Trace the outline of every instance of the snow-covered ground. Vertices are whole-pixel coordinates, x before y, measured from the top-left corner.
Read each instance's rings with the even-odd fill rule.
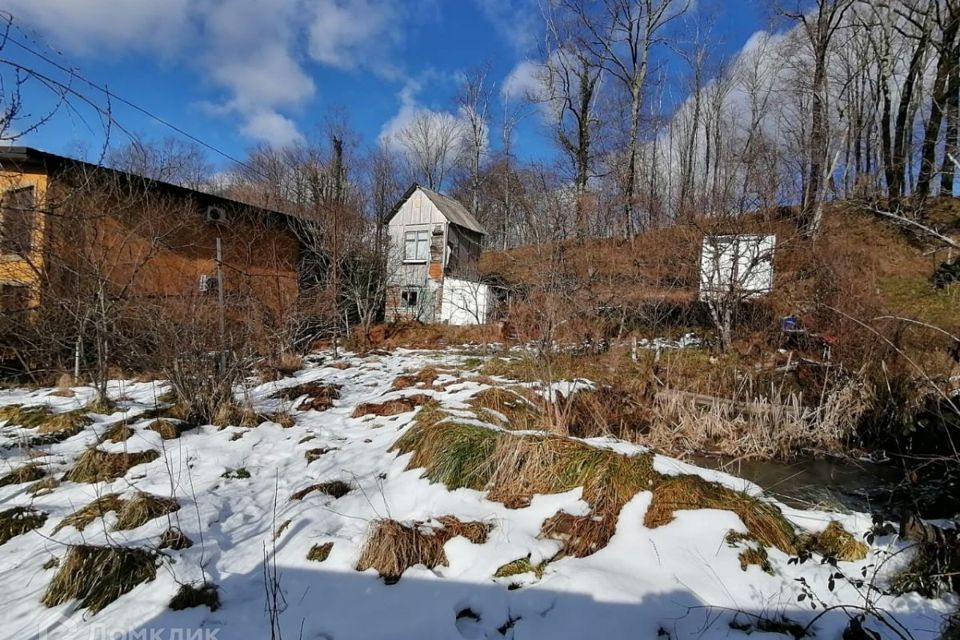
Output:
[[[863,593],[841,579],[830,592],[827,577],[837,569],[816,561],[789,565],[787,555],[769,548],[772,576],[753,565],[742,571],[737,550],[724,541],[729,530],[745,530],[734,512],[714,510],[683,511],[668,525],[648,530],[642,523],[652,494],[641,491],[622,509],[616,533],[605,548],[585,558],[566,557],[549,563],[543,576],[493,577],[500,566],[528,555],[533,565],[555,556],[560,543],[539,537],[542,522],[560,510],[576,514],[586,510],[578,489],[560,495],[536,496],[529,508],[509,509],[468,488],[451,491],[406,468],[410,457],[389,450],[410,425],[415,411],[391,417],[350,417],[357,405],[422,392],[455,411],[486,385],[468,380],[440,389],[391,391],[396,376],[428,365],[457,368],[464,358],[455,352],[399,351],[388,355],[343,358],[349,368],[325,366],[323,353],[295,376],[251,387],[248,394],[260,412],[289,411],[297,420],[291,429],[269,422],[254,428],[206,426],[165,441],[134,416],[153,406],[165,389],[163,383],[114,382],[110,392],[127,412],[94,416],[94,424],[66,441],[29,452],[15,445],[0,450],[0,476],[31,458],[58,477],[112,425],[125,418],[136,432],[126,442],[99,444],[106,451],[159,450],[158,460],[134,467],[121,479],[93,484],[65,482],[47,495],[30,496],[24,483],[0,487],[0,507],[31,506],[50,515],[43,526],[0,545],[0,638],[271,638],[271,623],[265,612],[264,558],[277,567],[283,602],[280,624],[283,638],[346,640],[380,638],[737,638],[746,632],[731,627],[784,616],[804,626],[823,611],[801,595],[801,576],[827,605],[864,605]],[[112,531],[113,513],[79,531],[71,526],[52,532],[63,518],[103,494],[136,490],[176,498],[182,508],[170,517],[195,544],[168,554],[154,580],[137,587],[94,616],[73,602],[48,609],[39,601],[57,568],[44,568],[74,543],[154,547],[170,523],[162,516],[130,531]],[[494,525],[486,543],[478,545],[458,536],[445,544],[449,566],[410,568],[397,584],[388,585],[372,570],[357,572],[355,566],[371,522],[380,518],[422,522],[446,515]],[[916,638],[936,638],[943,617],[956,603],[909,596],[875,598],[877,604]],[[341,385],[341,398],[328,411],[300,411],[273,397],[279,389],[313,381]],[[203,576],[219,588],[222,607],[172,611],[167,607],[179,584],[199,582]],[[47,390],[0,390],[0,404],[48,405],[65,410],[84,406],[92,391],[78,388],[73,398],[55,397]],[[866,515],[798,511],[780,507],[798,527],[817,532],[835,519],[859,536],[872,524]],[[662,473],[692,473],[755,493],[759,489],[737,478],[658,456],[655,468]],[[812,627],[816,637],[838,639],[853,612],[836,609],[820,617]],[[300,488],[330,480],[343,480],[355,488],[339,499],[317,492],[295,501],[289,497]],[[866,561],[840,564],[843,572],[853,576],[881,561],[883,550],[897,543],[890,537],[877,539]],[[306,560],[311,546],[334,543],[326,562]],[[0,428],[0,446],[22,442],[21,429]],[[639,447],[610,439],[591,443],[633,453]],[[312,449],[330,449],[310,463],[304,454]],[[754,638],[784,636],[752,629]],[[897,637],[881,626],[871,624],[885,637]],[[438,384],[456,379],[449,373]]]

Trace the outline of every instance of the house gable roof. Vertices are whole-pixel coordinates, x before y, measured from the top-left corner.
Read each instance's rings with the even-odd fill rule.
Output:
[[[483,235],[487,233],[472,213],[456,200],[440,193],[414,183],[401,198],[387,217],[384,224],[388,224],[399,211],[403,205],[419,188],[449,222],[456,225]]]

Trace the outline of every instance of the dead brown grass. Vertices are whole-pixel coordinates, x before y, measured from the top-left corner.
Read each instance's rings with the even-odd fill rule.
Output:
[[[166,549],[181,550],[190,548],[194,543],[184,534],[182,530],[174,526],[168,529],[162,534],[158,545],[158,549]]]
[[[118,519],[115,526],[115,530],[128,530],[137,528],[151,520],[177,511],[180,507],[175,499],[137,491],[133,498],[124,501],[118,515]]]
[[[334,545],[333,541],[321,544],[314,544],[310,549],[306,557],[308,561],[320,562],[324,562],[328,557]]]
[[[355,418],[371,415],[384,417],[397,415],[414,410],[417,407],[426,404],[432,399],[431,396],[420,394],[416,394],[394,399],[388,400],[382,403],[363,403],[357,406],[352,415]]]
[[[120,422],[112,427],[102,435],[101,442],[108,441],[115,443],[123,442],[130,438],[134,433],[134,430],[125,422]]]
[[[682,475],[663,479],[653,494],[653,499],[646,513],[644,523],[648,528],[654,528],[667,524],[673,520],[675,511],[698,509],[719,509],[732,511],[737,514],[752,536],[762,544],[775,547],[788,554],[794,554],[797,550],[797,538],[794,528],[774,505],[765,502],[760,499],[692,475]]]
[[[286,400],[291,402],[305,396],[297,405],[298,410],[326,411],[334,406],[334,401],[340,398],[339,386],[314,382],[310,382],[280,390],[274,397]]]
[[[799,537],[797,546],[802,550],[843,561],[857,561],[865,559],[869,550],[867,545],[845,530],[839,522],[831,521],[824,531],[814,534],[805,534]]]
[[[94,447],[86,450],[76,461],[74,465],[65,476],[65,480],[84,483],[90,483],[114,479],[122,476],[130,469],[135,466],[153,461],[160,457],[159,452],[152,450],[130,453],[108,453]]]
[[[356,570],[363,571],[372,568],[389,583],[397,582],[405,570],[416,565],[423,565],[431,569],[437,566],[446,566],[448,562],[443,547],[448,540],[462,535],[476,544],[484,544],[492,526],[481,522],[462,522],[451,516],[438,517],[439,527],[423,522],[404,523],[387,519],[378,520],[373,523],[356,566]]]
[[[311,493],[318,492],[334,497],[335,499],[339,499],[351,491],[353,487],[349,483],[339,480],[335,480],[322,483],[314,484],[308,486],[295,492],[291,496],[291,500],[301,500]]]
[[[17,468],[0,477],[0,486],[5,486],[37,481],[45,477],[46,473],[45,469],[40,465],[33,463],[28,463]]]
[[[14,507],[0,512],[0,545],[4,544],[13,538],[43,526],[49,514],[27,507]]]
[[[26,493],[39,496],[49,494],[60,485],[60,481],[53,477],[46,477],[32,484],[25,489]]]
[[[315,448],[307,450],[304,454],[306,460],[308,464],[318,459],[324,455],[336,449],[332,448]]]
[[[440,375],[434,367],[426,367],[418,372],[411,374],[406,374],[398,376],[394,381],[392,385],[392,389],[397,391],[417,386],[430,388]]]
[[[106,547],[87,545],[71,545],[56,574],[48,586],[41,600],[45,606],[52,607],[77,599],[81,608],[88,608],[93,615],[97,613],[121,596],[143,583],[154,580],[156,576],[157,556],[154,552],[140,548]]]
[[[531,430],[543,428],[545,420],[542,410],[533,400],[521,391],[515,391],[498,387],[492,387],[481,391],[470,399],[469,404],[483,417],[503,427],[516,430]]]
[[[168,420],[155,420],[148,425],[145,429],[158,433],[163,440],[177,439],[186,431],[190,429],[190,425],[182,422],[175,422]]]
[[[111,493],[101,496],[63,519],[53,530],[54,534],[70,525],[81,532],[91,523],[98,518],[103,518],[107,513],[120,511],[124,505],[124,501],[118,493]]]

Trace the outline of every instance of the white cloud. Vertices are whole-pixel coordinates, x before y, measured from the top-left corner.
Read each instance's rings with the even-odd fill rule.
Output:
[[[310,61],[341,69],[367,68],[386,75],[398,73],[391,56],[403,33],[403,22],[418,7],[402,0],[166,0],[162,2],[139,0],[8,0],[6,8],[14,14],[17,25],[37,30],[52,48],[95,58],[127,53],[160,56],[191,65],[225,95],[212,105],[211,112],[239,114],[245,135],[277,145],[298,137],[292,117],[318,90],[306,66]]]
[[[309,51],[312,58],[320,63],[343,69],[352,69],[365,66],[374,70],[387,73],[393,70],[388,54],[390,47],[399,41],[403,16],[402,6],[388,0],[318,0],[314,7],[314,17],[309,29]]]
[[[387,147],[399,152],[406,152],[407,150],[402,141],[402,133],[420,119],[425,118],[437,128],[455,127],[458,131],[458,139],[457,146],[461,146],[467,142],[467,120],[463,115],[444,110],[434,110],[419,104],[417,98],[423,86],[420,82],[413,80],[407,82],[398,94],[400,105],[398,112],[383,125],[378,140]]]
[[[242,129],[245,134],[255,139],[270,141],[277,146],[285,146],[301,141],[303,138],[292,120],[274,111],[265,110],[249,114]]]
[[[515,65],[503,81],[501,92],[504,97],[514,100],[520,100],[540,95],[543,91],[543,78],[544,70],[543,63],[532,60],[523,60]]]
[[[503,37],[520,53],[528,53],[536,46],[538,34],[542,30],[541,15],[537,0],[474,0],[481,10],[497,31]]]

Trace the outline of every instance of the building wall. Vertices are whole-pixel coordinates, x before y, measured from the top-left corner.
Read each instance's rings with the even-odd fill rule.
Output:
[[[440,286],[446,261],[445,250],[449,225],[443,215],[426,195],[418,189],[401,206],[388,225],[390,244],[386,314],[388,319],[418,319],[424,322],[436,322],[440,304]],[[409,231],[427,231],[429,239],[428,259],[420,262],[413,262],[404,260],[404,248],[405,234]],[[418,290],[416,306],[408,306],[404,300],[405,291]]]
[[[93,283],[105,283],[109,295],[166,301],[172,304],[196,296],[216,296],[215,286],[206,293],[199,292],[201,275],[215,276],[216,238],[222,237],[224,286],[227,299],[247,304],[251,295],[262,312],[281,317],[295,306],[299,290],[298,277],[299,241],[281,217],[267,217],[242,208],[228,214],[227,224],[220,226],[205,222],[205,207],[188,198],[120,189],[116,196],[105,190],[101,196],[91,184],[76,189],[57,177],[52,178],[39,174],[7,174],[2,176],[4,189],[31,183],[37,187],[37,208],[53,207],[55,216],[37,212],[31,254],[27,259],[0,258],[0,281],[13,280],[29,283],[35,304],[89,295]]]
[[[30,251],[26,255],[14,254],[0,254],[0,285],[23,285],[28,288],[27,303],[29,307],[39,306],[41,299],[41,278],[44,268],[44,239],[46,235],[46,217],[38,213],[34,215]],[[37,172],[26,173],[5,171],[0,171],[0,192],[31,186],[35,189],[35,201],[38,209],[42,209],[47,186],[47,177],[45,173]]]

